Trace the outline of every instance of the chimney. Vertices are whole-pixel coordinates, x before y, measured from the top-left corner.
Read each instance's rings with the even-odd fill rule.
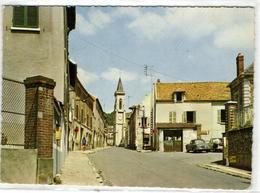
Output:
[[[157,79],[157,83],[160,83],[160,79]]]
[[[236,56],[237,71],[237,77],[244,72],[244,57],[242,53],[239,53],[237,57]]]

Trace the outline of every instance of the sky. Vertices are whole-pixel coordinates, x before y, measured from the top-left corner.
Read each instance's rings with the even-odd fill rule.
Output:
[[[245,60],[245,68],[254,61],[254,21],[254,8],[237,8],[219,7],[212,8],[178,7],[87,7],[76,7],[76,28],[69,34],[69,56],[78,66],[78,77],[88,92],[99,98],[105,112],[112,112],[114,107],[114,93],[116,89],[119,77],[121,77],[126,96],[125,97],[126,109],[128,112],[128,107],[136,104],[140,104],[147,95],[151,92],[152,83],[158,79],[162,82],[180,82],[213,81],[230,82],[236,77],[236,57],[239,52],[243,53]],[[147,73],[144,72],[145,65],[147,65]]]

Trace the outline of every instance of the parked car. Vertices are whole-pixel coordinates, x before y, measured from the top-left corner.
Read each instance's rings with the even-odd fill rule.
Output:
[[[186,151],[188,152],[192,151],[193,152],[200,152],[204,151],[208,152],[210,151],[209,147],[203,139],[194,139],[190,141],[190,144],[187,144],[186,147]]]
[[[221,138],[211,138],[208,144],[209,146],[210,151],[214,151],[215,152],[219,151],[223,151],[223,139]]]

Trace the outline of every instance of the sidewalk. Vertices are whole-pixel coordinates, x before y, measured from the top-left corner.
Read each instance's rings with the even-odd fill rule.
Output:
[[[207,164],[198,164],[198,166],[204,168],[220,172],[235,176],[247,179],[251,179],[251,172],[246,170],[238,169],[239,168],[230,167],[214,163],[211,163]]]
[[[61,175],[62,185],[81,185],[98,186],[102,186],[103,182],[101,177],[95,169],[89,159],[87,155],[87,154],[102,150],[107,149],[107,147],[105,148],[100,148],[92,150],[80,151],[71,151],[67,157],[64,165],[62,169]]]

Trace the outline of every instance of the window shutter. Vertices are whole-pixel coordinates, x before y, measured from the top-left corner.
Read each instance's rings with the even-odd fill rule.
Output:
[[[25,22],[25,16],[24,18],[25,12],[25,8],[24,6],[20,6],[18,7],[14,7],[13,10],[13,26],[15,27],[19,27],[24,26]]]
[[[39,19],[38,12],[39,12],[38,10],[39,8],[35,6],[17,6],[13,8],[13,26],[16,27],[29,27],[34,28],[38,27],[38,17]]]
[[[196,111],[194,111],[193,114],[193,123],[196,123]]]
[[[172,112],[172,123],[176,123],[176,112]]]
[[[27,26],[30,27],[38,27],[38,7],[29,6],[28,8],[27,6]]]
[[[172,123],[173,119],[172,121],[172,112],[169,112],[169,123]]]
[[[185,112],[187,111],[183,112],[183,122],[186,123],[187,123],[187,112]]]
[[[221,110],[218,110],[217,113],[217,122],[220,123],[221,123]]]

